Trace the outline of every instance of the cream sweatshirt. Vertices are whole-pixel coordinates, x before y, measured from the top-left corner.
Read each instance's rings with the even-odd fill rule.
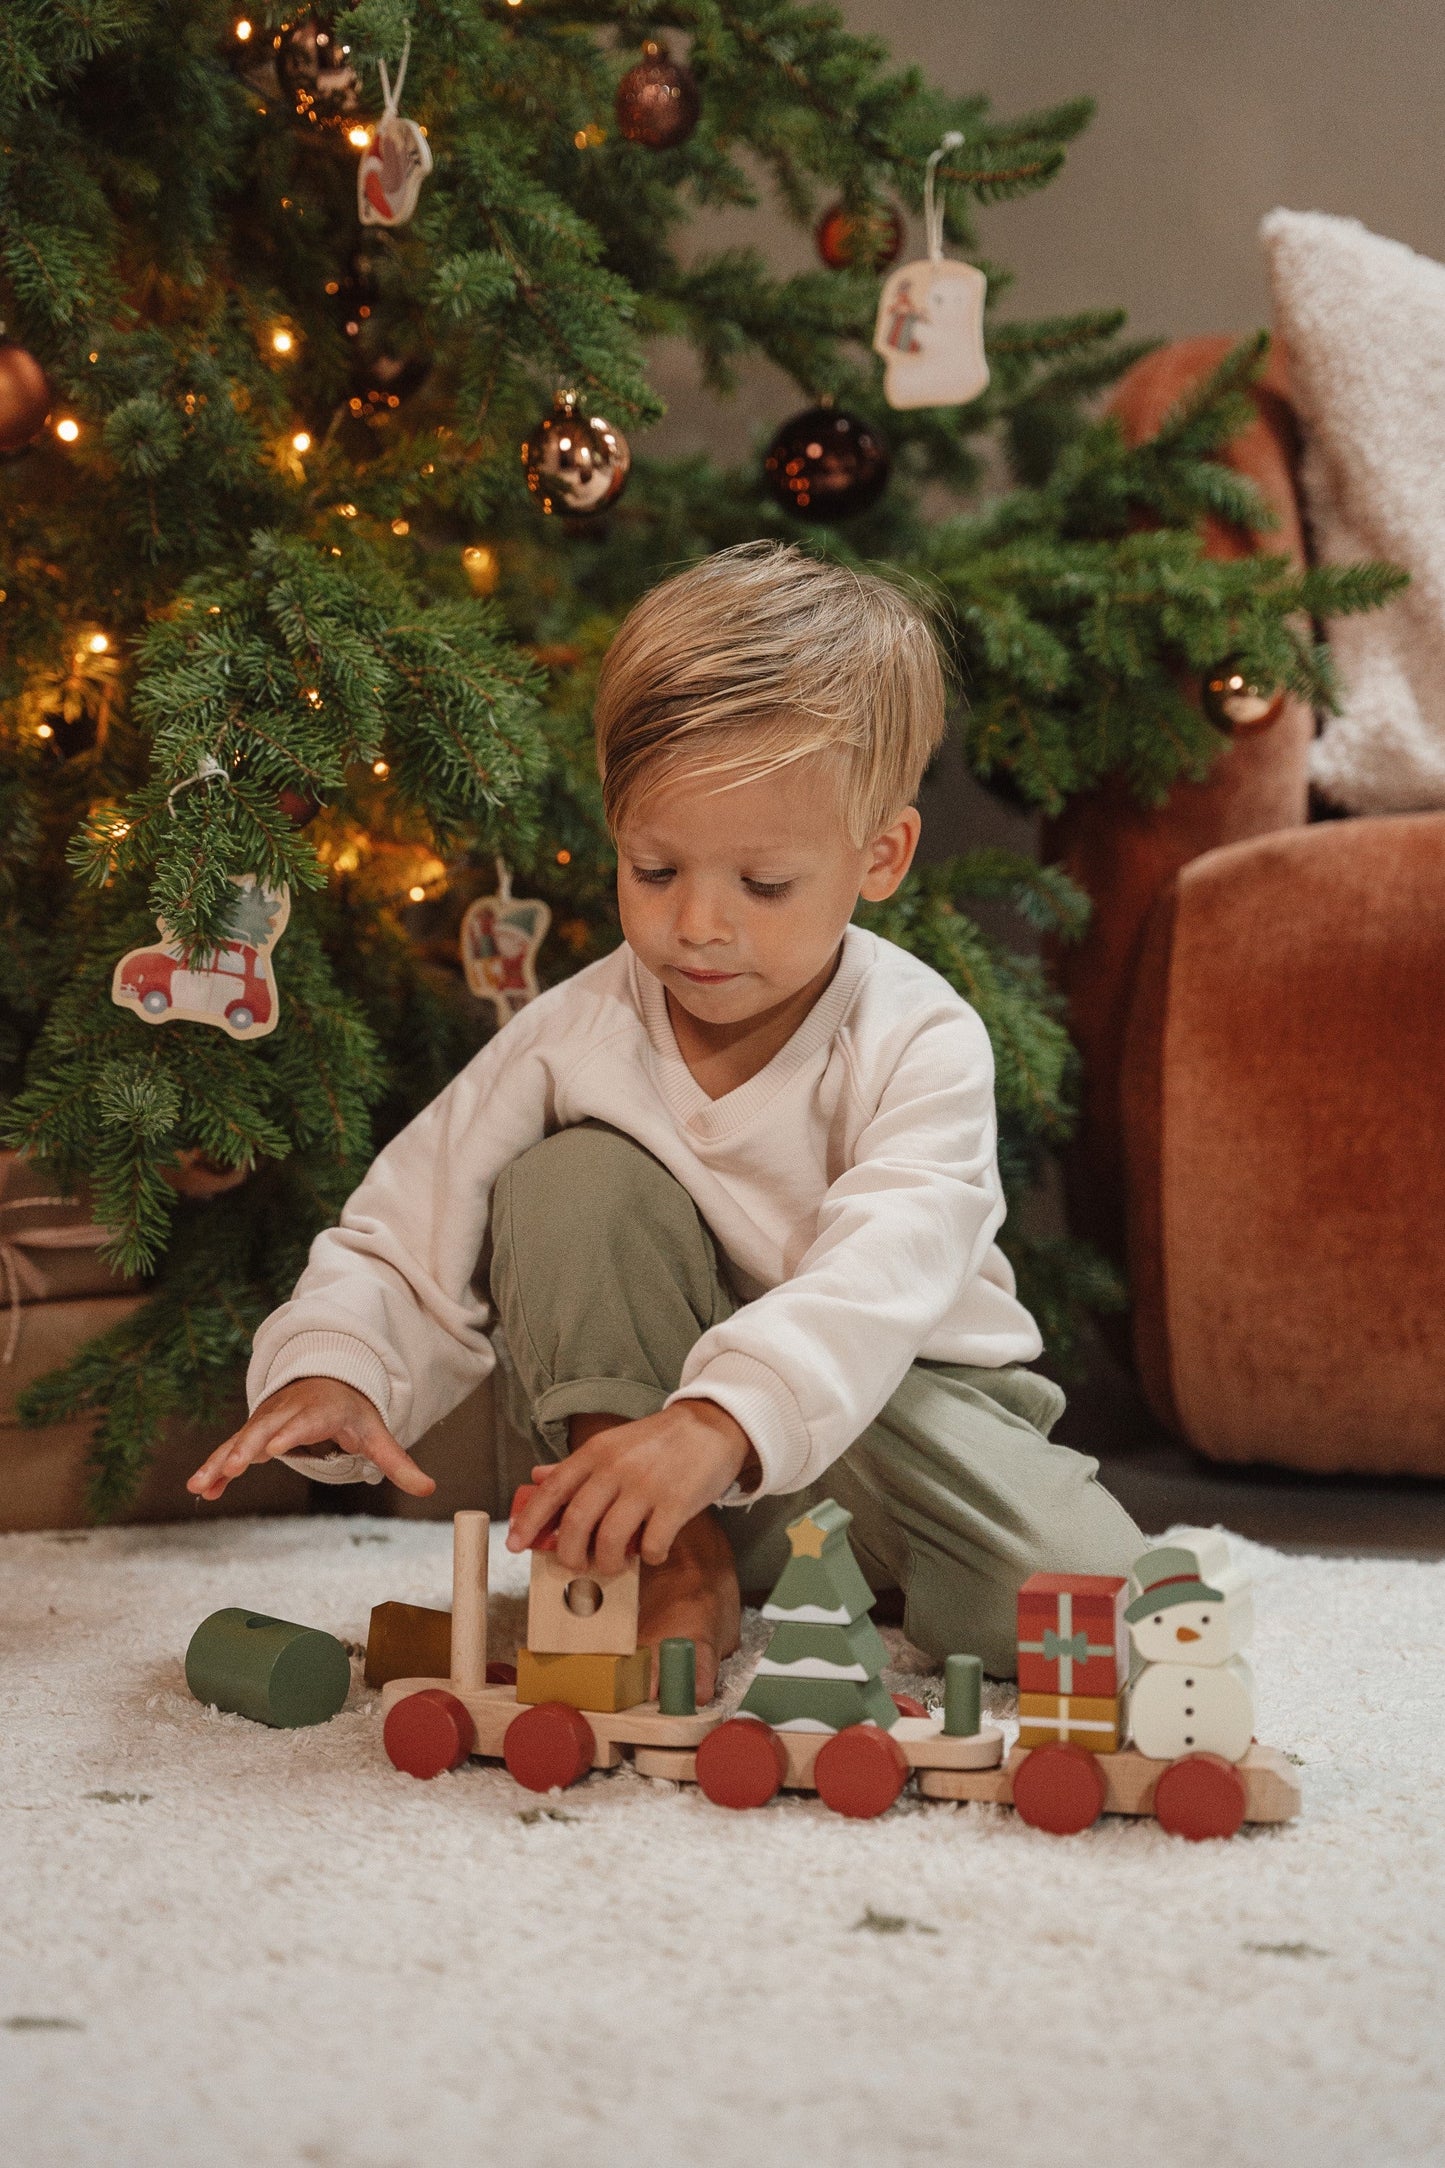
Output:
[[[250,1406],[306,1374],[340,1378],[367,1394],[402,1445],[411,1446],[492,1370],[488,1303],[473,1285],[493,1184],[512,1160],[554,1131],[595,1118],[632,1137],[676,1176],[713,1234],[743,1307],[696,1342],[672,1399],[709,1398],[731,1413],[751,1439],[764,1475],[750,1496],[792,1492],[820,1476],[877,1414],[917,1358],[993,1368],[1036,1358],[1042,1342],[994,1238],[1006,1214],[997,1165],[992,1050],[979,1016],[930,968],[893,944],[850,926],[835,976],[795,1034],[758,1076],[714,1101],[693,1078],[676,1046],[662,985],[625,945],[524,1008],[378,1156],[333,1227],[318,1234],[293,1295],[258,1330],[247,1379]],[[340,1454],[294,1465],[336,1481],[373,1473]]]

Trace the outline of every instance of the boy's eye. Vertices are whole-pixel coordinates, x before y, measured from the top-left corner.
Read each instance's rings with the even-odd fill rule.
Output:
[[[662,885],[672,878],[675,869],[668,867],[644,867],[633,865],[631,869],[632,876],[636,881],[648,885]]]
[[[779,900],[788,894],[794,884],[791,880],[769,882],[744,877],[744,885],[749,893],[761,900]]]

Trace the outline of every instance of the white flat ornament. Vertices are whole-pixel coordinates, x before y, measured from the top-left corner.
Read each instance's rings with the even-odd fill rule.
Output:
[[[983,320],[988,280],[975,265],[950,259],[916,261],[893,270],[883,286],[872,344],[885,363],[884,393],[889,405],[899,410],[968,403],[979,396],[990,382],[984,346]]]
[[[549,906],[539,899],[514,898],[506,868],[501,868],[497,895],[476,899],[465,911],[459,930],[460,953],[467,985],[474,995],[493,1004],[498,1029],[540,992],[535,960],[552,918]]]
[[[415,211],[422,183],[432,169],[433,157],[427,140],[415,122],[387,112],[378,124],[372,140],[360,159],[357,186],[358,213],[361,224],[394,227],[409,220]]]
[[[192,955],[175,939],[163,918],[156,920],[162,943],[128,951],[114,967],[111,994],[116,1005],[132,1008],[139,1019],[153,1025],[181,1019],[215,1025],[237,1040],[255,1039],[273,1032],[279,1017],[279,990],[269,958],[289,919],[289,890],[264,887],[254,875],[232,876],[238,893],[230,915],[226,942],[209,956]]]

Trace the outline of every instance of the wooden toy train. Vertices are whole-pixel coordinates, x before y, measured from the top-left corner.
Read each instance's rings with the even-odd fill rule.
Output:
[[[1284,1822],[1299,1813],[1300,1787],[1285,1756],[1254,1741],[1252,1681],[1241,1653],[1251,1625],[1249,1585],[1215,1532],[1189,1529],[1137,1561],[1130,1584],[1122,1576],[1036,1575],[1019,1591],[1020,1741],[1005,1759],[1003,1729],[981,1719],[981,1665],[974,1655],[949,1657],[941,1712],[882,1686],[886,1651],[870,1615],[872,1596],[846,1538],[851,1516],[827,1500],[788,1528],[791,1556],[763,1611],[773,1634],[736,1715],[696,1707],[692,1642],[662,1643],[658,1698],[649,1699],[651,1649],[638,1646],[638,1563],[611,1577],[571,1574],[555,1556],[555,1528],[532,1551],[527,1640],[515,1667],[487,1664],[487,1515],[470,1511],[455,1516],[452,1615],[389,1603],[372,1612],[367,1678],[383,1687],[384,1749],[399,1771],[434,1778],[474,1755],[501,1758],[520,1785],[544,1793],[630,1756],[638,1773],[696,1785],[719,1806],[762,1807],[782,1789],[814,1790],[832,1810],[857,1819],[881,1814],[914,1778],[922,1797],[1007,1804],[1032,1826],[1062,1834],[1086,1830],[1103,1812],[1153,1816],[1169,1831],[1193,1839],[1232,1836],[1244,1822]]]

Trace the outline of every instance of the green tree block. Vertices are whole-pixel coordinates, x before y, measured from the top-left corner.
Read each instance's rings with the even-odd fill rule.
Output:
[[[242,1609],[228,1608],[211,1615],[194,1632],[186,1654],[186,1683],[198,1701],[277,1728],[297,1728],[326,1722],[342,1708],[350,1688],[350,1664],[343,1645],[328,1633]]]
[[[818,1661],[842,1668],[860,1667],[866,1678],[876,1677],[887,1665],[887,1651],[871,1617],[863,1616],[846,1625],[823,1626],[811,1624],[781,1623],[775,1627],[768,1643],[765,1660],[768,1664],[791,1665],[807,1661]]]
[[[690,1638],[665,1638],[659,1646],[659,1671],[658,1704],[660,1713],[671,1716],[690,1716],[696,1714],[696,1665],[695,1644]]]
[[[943,1731],[946,1736],[971,1737],[980,1730],[982,1721],[981,1702],[982,1672],[981,1659],[976,1655],[956,1654],[947,1658],[945,1668],[944,1715]]]
[[[792,1553],[761,1612],[768,1620],[788,1620],[800,1612],[813,1615],[802,1623],[848,1624],[870,1611],[874,1597],[851,1550],[847,1532],[853,1516],[830,1498],[812,1508],[786,1529]]]
[[[740,1713],[754,1716],[775,1727],[801,1720],[817,1723],[833,1731],[868,1719],[891,1731],[899,1715],[889,1693],[877,1678],[865,1681],[833,1680],[759,1673],[752,1681],[740,1706]]]

